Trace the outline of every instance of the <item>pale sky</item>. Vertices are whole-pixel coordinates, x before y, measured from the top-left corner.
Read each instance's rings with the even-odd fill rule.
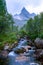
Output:
[[[8,12],[12,14],[12,15],[17,14],[19,14],[21,11],[24,6],[26,8],[28,12],[32,13],[35,12],[33,13],[40,14],[38,13],[43,12],[43,0],[6,0],[7,8]]]

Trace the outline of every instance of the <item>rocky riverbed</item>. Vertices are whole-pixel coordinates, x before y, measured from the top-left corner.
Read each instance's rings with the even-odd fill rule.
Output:
[[[8,65],[14,65],[14,63],[17,65],[17,62],[19,65],[43,65],[43,42],[42,42],[43,40],[41,40],[40,38],[35,39],[34,43],[31,40],[28,40],[28,44],[27,44],[27,40],[26,39],[22,39],[19,41],[18,46],[17,46],[14,48],[15,45],[13,44],[11,47],[7,43],[2,51],[0,51],[0,65],[6,65],[6,62],[8,62]],[[8,59],[11,59],[9,60],[10,62],[14,62],[10,64],[8,61]],[[22,62],[24,63],[22,64]],[[26,62],[27,64],[25,64]],[[14,60],[12,61],[12,60]],[[27,45],[26,44],[27,44]],[[14,56],[14,57],[13,57]],[[24,61],[24,62],[23,61]],[[38,63],[37,63],[38,62]]]

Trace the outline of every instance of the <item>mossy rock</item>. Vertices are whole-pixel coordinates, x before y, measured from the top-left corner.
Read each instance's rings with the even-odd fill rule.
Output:
[[[20,48],[22,49],[16,49],[14,52],[18,54],[23,53],[26,51],[24,48]]]

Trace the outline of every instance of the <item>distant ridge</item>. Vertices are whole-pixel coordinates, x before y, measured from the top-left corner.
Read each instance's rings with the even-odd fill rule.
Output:
[[[33,17],[37,15],[35,13],[31,13],[31,14],[27,11],[25,7],[23,7],[20,14],[15,14],[14,17],[15,23],[18,27],[20,23],[21,27],[22,26],[26,23],[25,21],[31,18],[35,18]]]
[[[14,18],[22,20],[26,20],[30,18],[35,18],[33,17],[37,15],[34,13],[30,14],[25,8],[24,6],[23,9],[22,9],[20,14],[18,14],[14,15]]]

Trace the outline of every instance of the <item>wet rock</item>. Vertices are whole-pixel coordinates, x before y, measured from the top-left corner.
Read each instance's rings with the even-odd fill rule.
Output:
[[[4,51],[5,50],[9,52],[11,52],[13,48],[14,48],[19,44],[16,42],[11,44],[5,43],[4,47]]]
[[[1,52],[1,56],[5,57],[5,59],[8,55],[8,51],[4,50],[2,51]]]
[[[43,49],[37,49],[34,56],[35,56],[37,60],[42,62],[43,60]]]
[[[33,46],[33,42],[29,39],[28,41],[27,39],[28,45]]]
[[[8,55],[7,51],[1,51],[0,56],[0,65],[6,65],[8,61],[8,59],[7,55]]]
[[[37,59],[42,62],[43,62],[43,50],[42,50],[39,55]]]
[[[13,43],[10,47],[11,49],[16,47],[18,44],[18,42]]]
[[[8,50],[9,48],[9,44],[7,43],[5,43],[4,48],[4,50]]]
[[[19,53],[23,53],[29,51],[27,50],[31,50],[31,46],[21,46],[20,48],[16,48],[15,47],[14,52]]]
[[[36,47],[42,49],[43,47],[43,39],[37,38],[36,38],[34,42]]]
[[[13,51],[18,54],[23,53],[26,51],[24,48],[20,48],[20,49],[17,48]]]
[[[26,52],[31,49],[31,46],[22,46],[22,49],[23,47],[26,51]]]

